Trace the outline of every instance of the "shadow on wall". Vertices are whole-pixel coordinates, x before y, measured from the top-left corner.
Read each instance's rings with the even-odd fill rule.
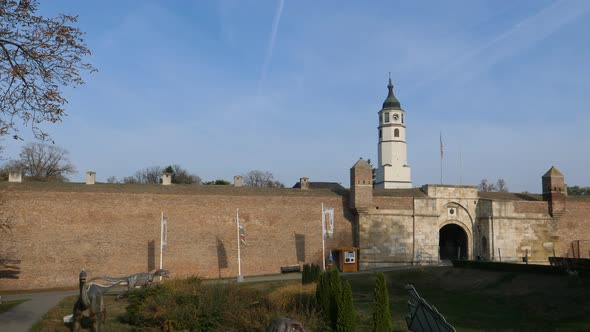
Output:
[[[305,236],[304,234],[300,234],[294,233],[295,239],[296,255],[298,263],[299,262],[305,262]]]
[[[22,260],[8,259],[0,259],[0,279],[19,279],[20,269],[19,265],[21,261]]]
[[[359,243],[358,236],[358,231],[356,222],[356,218],[353,212],[350,208],[349,202],[350,198],[350,190],[346,189],[332,189],[332,191],[342,197],[342,208],[343,214],[345,219],[350,222],[351,227],[351,231],[353,235],[353,246],[358,247]]]
[[[151,271],[155,269],[156,265],[155,260],[155,240],[149,240],[147,244],[147,271]]]
[[[228,262],[227,252],[224,244],[222,240],[218,237],[216,239],[217,256],[218,264],[218,268],[219,278],[221,278],[221,269],[227,269],[229,265]]]

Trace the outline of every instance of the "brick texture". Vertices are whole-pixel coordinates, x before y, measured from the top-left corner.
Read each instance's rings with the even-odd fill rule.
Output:
[[[354,219],[347,208],[347,198],[328,191],[310,194],[290,190],[278,191],[268,194],[264,191],[248,191],[243,188],[214,189],[210,192],[168,188],[164,192],[157,189],[146,193],[105,186],[103,191],[98,187],[69,191],[62,187],[58,190],[5,189],[3,193],[11,209],[14,227],[11,237],[3,239],[2,245],[10,259],[19,260],[17,279],[0,277],[0,290],[28,289],[76,286],[79,271],[84,267],[91,277],[103,275],[122,276],[159,267],[160,229],[161,210],[168,216],[168,245],[163,255],[164,268],[172,270],[174,276],[228,277],[237,275],[237,247],[236,208],[240,208],[240,218],[247,235],[247,245],[242,247],[242,276],[278,273],[281,266],[297,264],[321,262],[321,204],[335,208],[335,236],[326,240],[326,249],[353,245],[352,234]],[[232,189],[239,189],[238,194]]]
[[[559,250],[555,252],[559,256],[566,255],[570,247],[572,241],[577,240],[590,240],[590,199],[578,198],[573,198],[569,197],[567,201],[567,212],[559,218],[558,225],[558,233],[560,237],[560,243]]]

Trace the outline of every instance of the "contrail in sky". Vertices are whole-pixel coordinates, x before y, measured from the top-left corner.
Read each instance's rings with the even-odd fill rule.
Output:
[[[442,78],[449,76],[451,72],[455,72],[459,71],[465,77],[473,76],[502,59],[510,56],[519,51],[530,47],[571,21],[576,19],[588,10],[588,6],[583,1],[579,7],[570,6],[571,2],[566,2],[562,0],[553,3],[543,8],[534,14],[520,21],[507,30],[501,33],[487,42],[469,51],[458,57],[453,61],[445,66],[429,77],[423,80],[414,86],[412,90],[418,90],[424,86]],[[469,63],[480,57],[483,57],[476,64],[470,64],[471,68],[466,68]]]
[[[271,37],[267,50],[265,60],[263,64],[262,71],[260,79],[259,84],[265,80],[272,58],[274,46],[276,38],[278,28],[284,5],[284,0],[279,0],[279,5],[276,13],[274,18],[272,30]]]

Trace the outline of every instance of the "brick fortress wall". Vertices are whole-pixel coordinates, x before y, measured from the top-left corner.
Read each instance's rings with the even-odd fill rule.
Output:
[[[560,243],[559,250],[555,252],[557,256],[565,256],[571,248],[571,242],[575,240],[582,240],[581,244],[580,253],[583,258],[590,258],[590,198],[586,197],[570,197],[567,198],[566,205],[566,213],[559,218],[558,225],[559,223],[558,232],[560,239]]]
[[[247,235],[247,245],[242,247],[242,276],[278,273],[281,266],[305,263],[321,263],[321,204],[335,208],[335,236],[326,240],[326,249],[352,245],[353,216],[348,209],[347,194],[342,195],[326,190],[268,189],[241,188],[214,186],[184,186],[118,185],[42,184],[25,183],[13,185],[2,184],[0,192],[9,206],[14,227],[9,241],[5,236],[2,246],[9,259],[20,260],[15,278],[0,277],[0,290],[68,287],[77,285],[78,272],[84,267],[90,276],[120,276],[159,268],[160,228],[161,210],[168,216],[168,244],[163,256],[164,268],[172,270],[175,277],[195,275],[209,278],[237,276],[237,247],[236,208],[240,208],[240,219]]]

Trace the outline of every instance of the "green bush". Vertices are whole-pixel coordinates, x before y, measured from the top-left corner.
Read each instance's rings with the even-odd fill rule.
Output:
[[[302,284],[308,284],[310,281],[310,265],[308,264],[304,264],[302,274]]]
[[[320,274],[321,274],[321,270],[320,266],[316,264],[312,264],[310,270],[310,274],[311,282],[318,282]]]
[[[329,302],[330,302],[329,312],[330,322],[333,329],[336,329],[338,317],[338,313],[340,301],[342,293],[342,283],[340,278],[338,268],[332,268],[329,272],[329,286],[330,298]]]
[[[337,324],[336,328],[337,332],[356,332],[356,314],[354,309],[352,293],[350,284],[347,280],[343,289],[338,310],[338,315]]]
[[[313,298],[314,291],[313,286],[309,287],[298,285],[291,285],[280,288],[272,292],[257,290],[245,284],[204,284],[197,278],[190,278],[186,280],[172,280],[146,287],[133,291],[129,295],[129,304],[126,312],[122,318],[124,322],[135,326],[138,330],[165,329],[177,331],[264,331],[273,318],[279,316],[288,316],[301,322],[311,330],[315,330],[319,325],[315,302]]]
[[[376,277],[376,281],[374,291],[373,314],[373,321],[372,332],[390,332],[392,329],[392,324],[389,303],[389,299],[386,280],[385,279],[385,275],[382,273],[377,273]]]
[[[320,274],[318,282],[316,288],[316,298],[319,310],[323,318],[327,325],[330,325],[330,292],[329,285],[330,287],[329,279],[329,275],[328,270]]]

